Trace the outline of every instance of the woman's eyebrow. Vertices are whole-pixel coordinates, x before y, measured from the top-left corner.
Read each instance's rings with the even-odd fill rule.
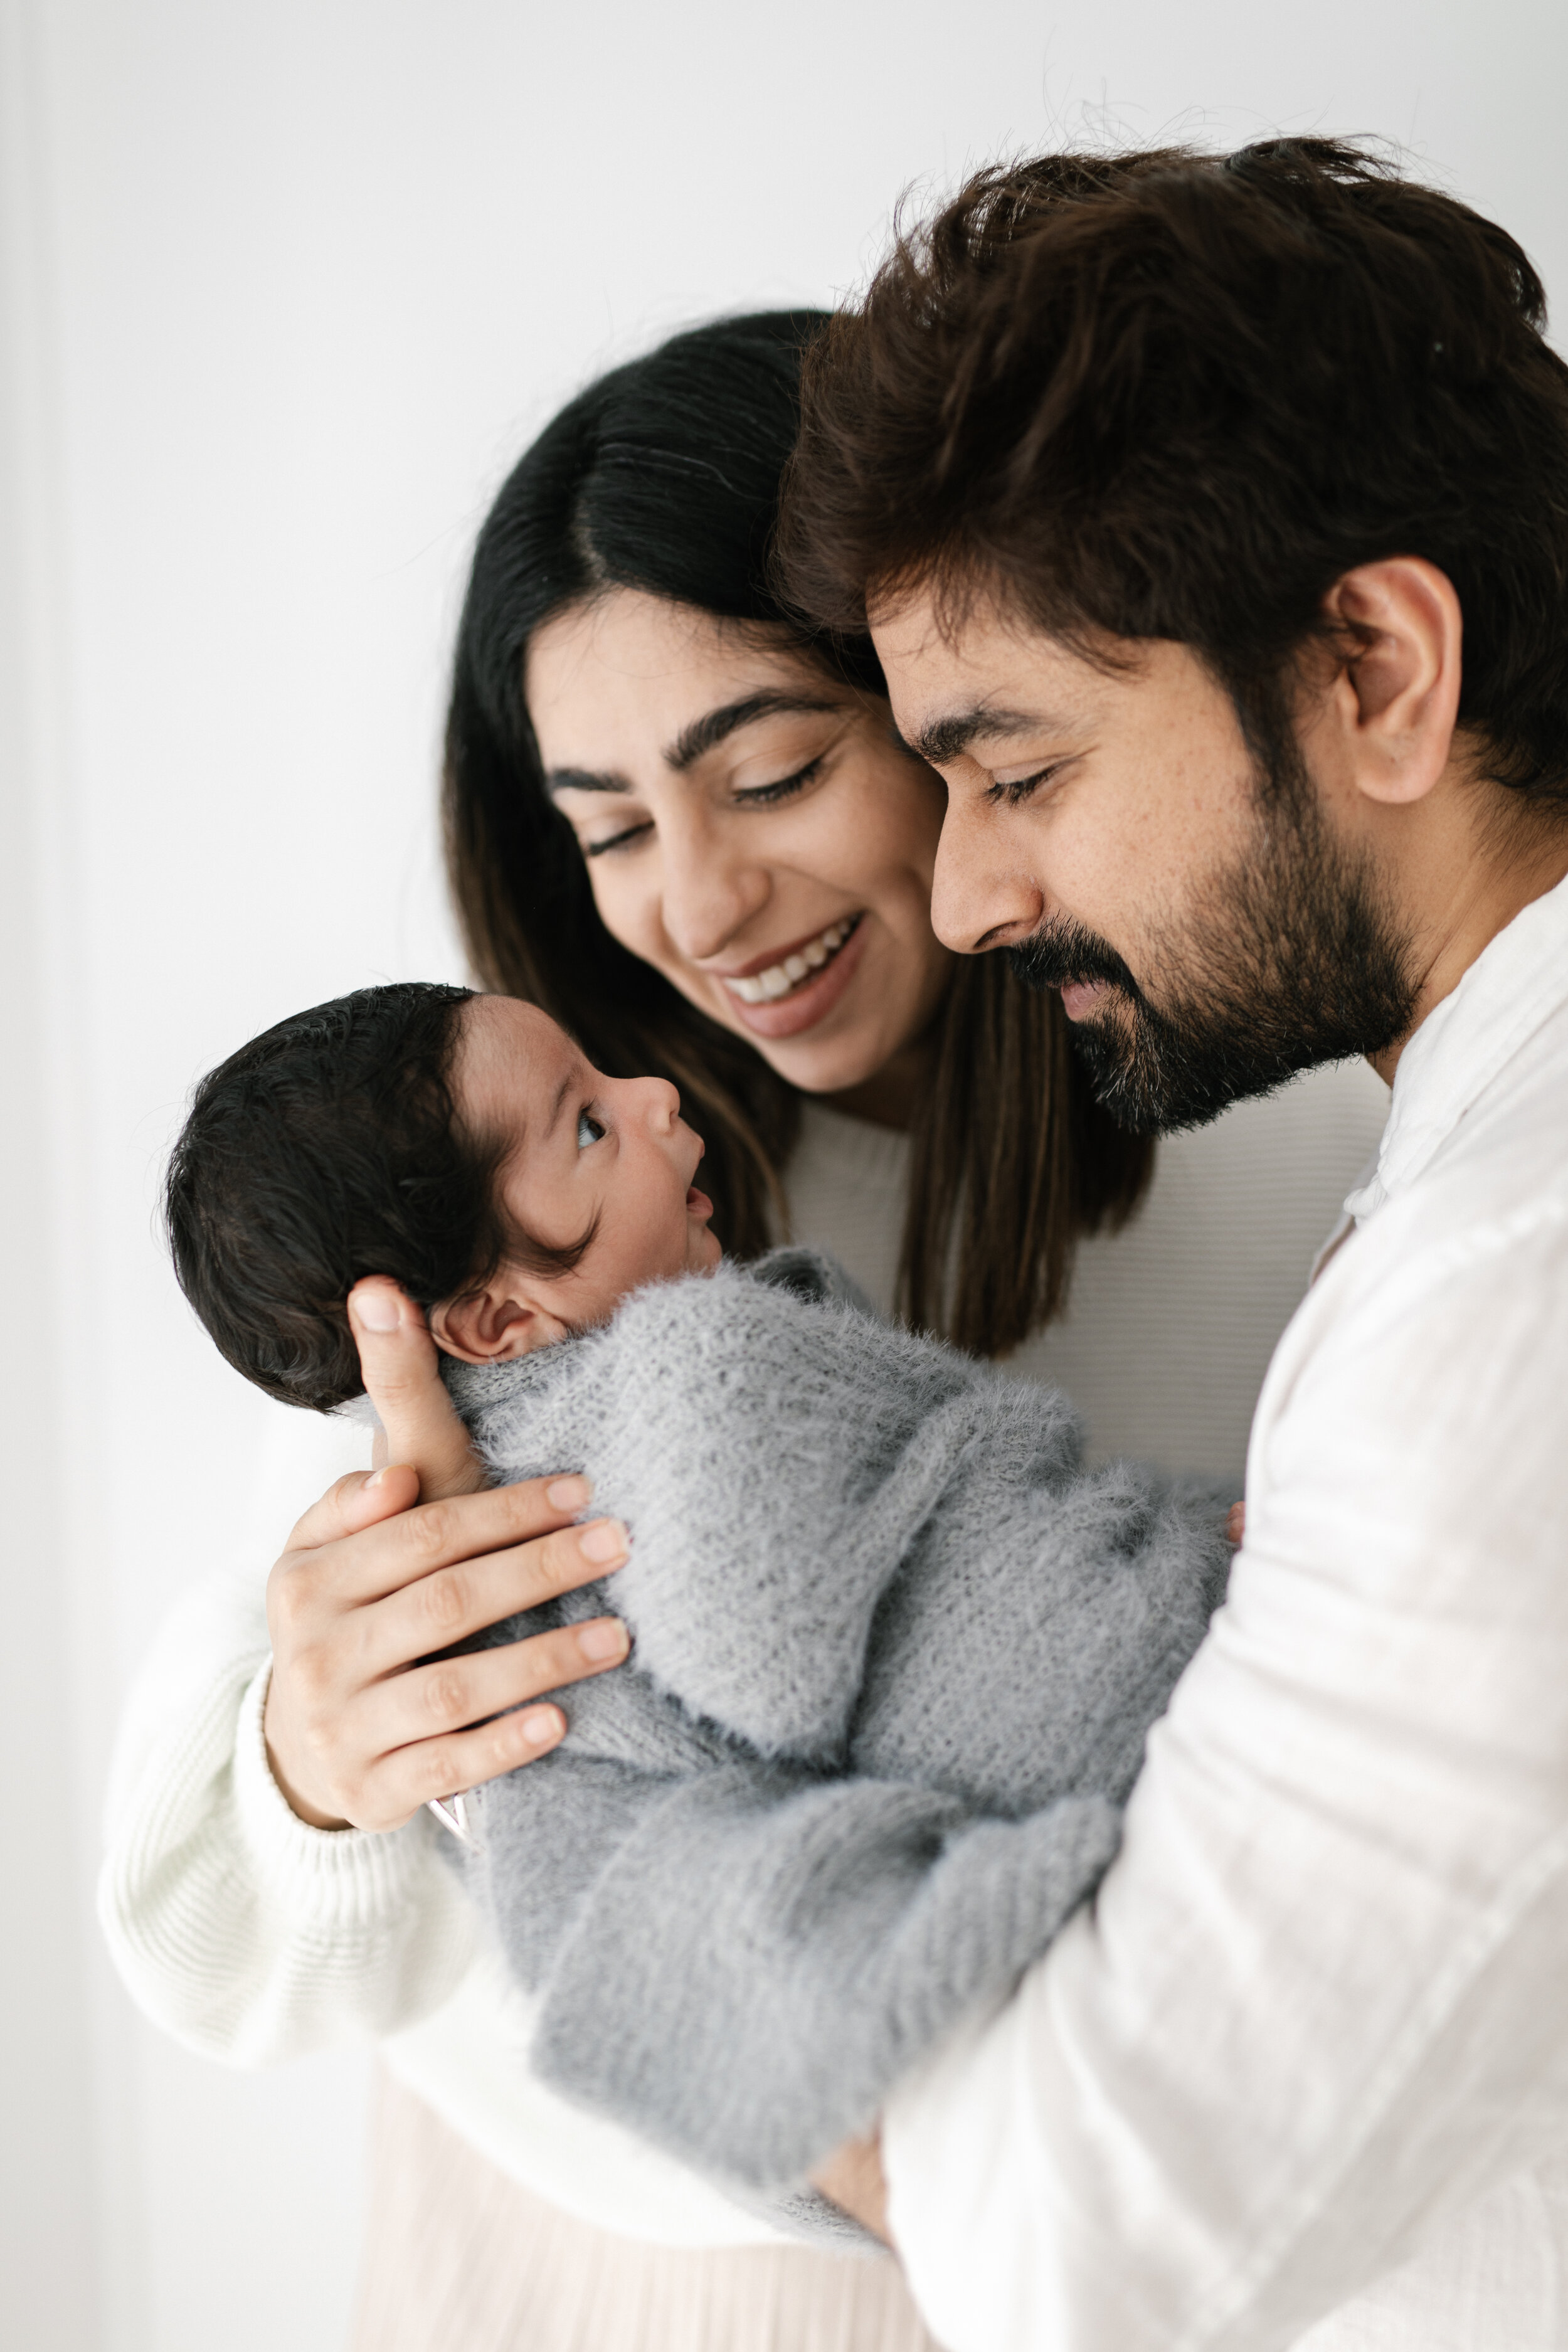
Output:
[[[551,771],[545,776],[545,789],[552,796],[567,790],[627,794],[634,789],[626,778],[614,772],[600,772],[568,768]]]
[[[781,689],[761,691],[710,711],[688,725],[662,754],[666,764],[679,773],[685,771],[733,733],[764,717],[806,713],[832,713],[844,709],[844,698]]]
[[[765,689],[711,710],[689,724],[661,755],[667,766],[681,773],[735,732],[763,718],[780,715],[833,713],[844,709],[844,698],[783,689]],[[547,792],[553,796],[567,790],[628,795],[636,789],[619,772],[595,772],[574,768],[550,770],[544,778]]]

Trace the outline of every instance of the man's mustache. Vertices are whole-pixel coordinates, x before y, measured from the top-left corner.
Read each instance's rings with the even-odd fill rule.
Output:
[[[1026,985],[1042,993],[1077,982],[1105,982],[1116,988],[1135,1003],[1142,1002],[1142,992],[1128,965],[1109,944],[1088,929],[1068,919],[1045,923],[1033,935],[1005,950],[1012,971]]]

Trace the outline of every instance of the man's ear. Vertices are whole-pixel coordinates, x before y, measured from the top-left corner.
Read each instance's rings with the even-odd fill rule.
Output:
[[[1361,566],[1339,579],[1324,602],[1327,617],[1356,643],[1330,691],[1329,701],[1352,782],[1364,796],[1389,805],[1415,803],[1426,795],[1445,772],[1453,749],[1461,677],[1462,615],[1458,595],[1447,575],[1423,558],[1397,557]]]
[[[431,1308],[428,1319],[432,1337],[444,1351],[464,1361],[475,1364],[512,1360],[565,1337],[568,1326],[531,1297],[514,1269],[502,1266],[488,1285]]]

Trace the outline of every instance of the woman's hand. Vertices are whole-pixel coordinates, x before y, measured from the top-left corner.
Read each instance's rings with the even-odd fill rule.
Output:
[[[888,2192],[881,2155],[879,2125],[866,2140],[847,2142],[811,2173],[812,2184],[869,2232],[891,2247],[888,2221]]]
[[[274,1776],[295,1813],[319,1828],[391,1829],[429,1800],[464,1790],[549,1750],[567,1728],[560,1707],[526,1702],[622,1661],[629,1644],[619,1620],[603,1617],[507,1646],[422,1666],[413,1663],[508,1616],[588,1582],[625,1562],[627,1538],[618,1521],[569,1524],[590,1498],[585,1480],[574,1476],[489,1489],[446,1392],[423,1315],[387,1281],[362,1282],[348,1302],[365,1379],[385,1431],[385,1466],[343,1478],[300,1521],[268,1582],[268,1612],[274,1655],[264,1727]]]

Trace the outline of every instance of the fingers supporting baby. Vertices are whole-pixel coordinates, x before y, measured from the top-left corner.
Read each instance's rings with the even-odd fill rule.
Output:
[[[429,1535],[417,1523],[426,1514],[409,1514],[416,1539],[410,1557],[436,1564],[418,1567],[395,1589],[390,1589],[363,1632],[375,1646],[367,1651],[366,1664],[374,1673],[398,1674],[414,1661],[462,1642],[474,1633],[615,1570],[627,1557],[626,1531],[618,1520],[599,1520],[494,1550],[456,1557],[452,1546],[465,1539],[446,1517],[449,1506],[436,1506]]]
[[[353,1472],[340,1478],[298,1521],[288,1540],[287,1551],[313,1550],[410,1508],[419,1498],[418,1476],[411,1465],[393,1465],[372,1472]]]
[[[616,1619],[596,1619],[500,1648],[441,1659],[384,1681],[368,1694],[363,1713],[364,1734],[390,1766],[386,1787],[406,1789],[409,1810],[430,1795],[446,1796],[491,1776],[554,1742],[552,1718],[560,1709],[539,1709],[536,1721],[508,1712],[623,1660],[628,1648],[626,1628]],[[489,1760],[492,1750],[505,1756],[503,1763]]]
[[[448,1795],[547,1751],[566,1730],[561,1708],[529,1702],[617,1663],[626,1653],[625,1628],[605,1617],[431,1668],[417,1662],[495,1622],[607,1573],[626,1557],[626,1531],[615,1522],[570,1523],[589,1497],[581,1478],[534,1481],[409,1508],[411,1473],[396,1468],[336,1486],[295,1531],[322,1537],[313,1547],[298,1543],[274,1567],[267,1598],[274,1656],[264,1727],[275,1778],[296,1813],[319,1828],[388,1829],[407,1819],[429,1795]],[[354,1518],[383,1508],[390,1515],[355,1528]]]
[[[438,1354],[422,1311],[389,1278],[372,1276],[360,1281],[348,1295],[347,1307],[366,1389],[382,1423],[386,1462],[411,1465],[417,1474],[425,1501],[477,1490],[485,1484],[485,1474],[441,1379]]]

